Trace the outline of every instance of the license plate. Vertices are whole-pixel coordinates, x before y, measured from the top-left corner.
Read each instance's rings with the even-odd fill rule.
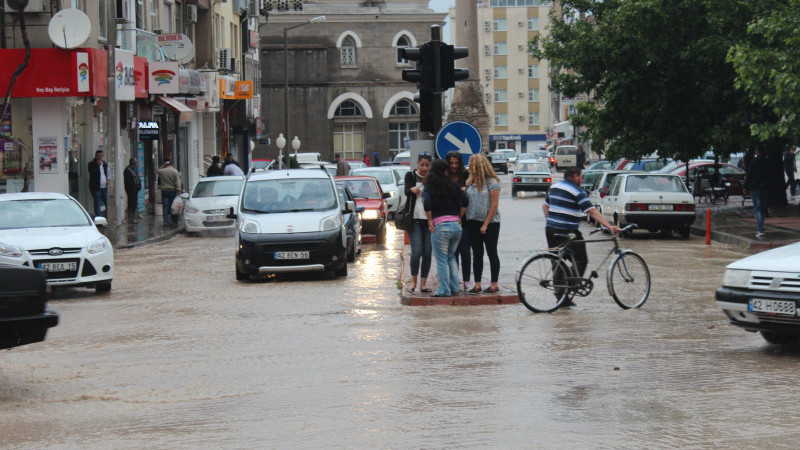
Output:
[[[648,206],[648,209],[652,211],[672,211],[673,209],[673,205],[669,204],[668,205],[662,204],[652,204]]]
[[[40,263],[39,268],[49,272],[58,272],[73,271],[77,270],[77,262],[60,262],[58,263]]]
[[[524,178],[524,181],[527,182],[536,182],[541,181],[537,178],[533,178],[529,177],[530,178]]]
[[[786,315],[794,316],[796,313],[796,305],[794,301],[786,301],[762,299],[749,299],[748,310],[754,312],[760,312],[769,314]]]
[[[274,253],[274,259],[278,260],[297,259],[310,259],[310,251],[281,251]]]
[[[211,222],[222,221],[227,220],[227,217],[226,216],[218,215],[210,215],[206,217],[206,221]]]

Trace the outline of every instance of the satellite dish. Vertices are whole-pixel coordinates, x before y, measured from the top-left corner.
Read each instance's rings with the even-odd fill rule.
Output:
[[[194,56],[194,48],[190,39],[185,34],[162,34],[158,36],[158,44],[168,59],[174,61],[178,61],[182,63],[186,63],[192,60]]]
[[[84,13],[77,9],[69,8],[60,11],[53,16],[48,25],[48,32],[50,40],[57,46],[64,49],[70,49],[78,47],[84,44],[88,38],[91,32],[91,23],[89,17]]]

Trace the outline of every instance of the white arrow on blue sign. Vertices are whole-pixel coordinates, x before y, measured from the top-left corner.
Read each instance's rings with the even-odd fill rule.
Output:
[[[466,165],[470,156],[479,153],[482,148],[482,139],[480,134],[476,127],[465,121],[454,121],[443,126],[437,134],[435,141],[436,152],[439,157],[445,159],[448,152],[455,151],[460,153]]]

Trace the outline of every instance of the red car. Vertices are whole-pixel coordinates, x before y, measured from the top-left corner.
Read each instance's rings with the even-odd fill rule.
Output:
[[[731,195],[742,195],[742,188],[744,184],[745,171],[733,165],[725,163],[718,163],[719,173],[721,176],[721,180],[729,189],[728,193]],[[690,181],[694,180],[698,173],[705,178],[714,179],[715,167],[713,162],[702,162],[698,163],[690,163],[688,176]],[[680,176],[685,179],[686,177],[686,165],[680,165],[670,172],[670,174],[675,174]]]
[[[335,177],[335,182],[339,185],[344,185],[349,189],[353,196],[357,206],[363,206],[364,210],[361,214],[362,229],[364,234],[375,234],[377,243],[385,243],[386,239],[386,235],[387,209],[385,200],[391,194],[383,192],[377,179],[371,176],[355,175],[350,176],[339,176]]]

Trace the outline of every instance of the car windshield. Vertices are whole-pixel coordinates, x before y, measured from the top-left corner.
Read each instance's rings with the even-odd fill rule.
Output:
[[[69,227],[94,225],[91,220],[80,206],[74,201],[70,199],[32,199],[28,200],[17,200],[0,202],[0,229],[40,228],[51,227]]]
[[[243,180],[231,179],[229,180],[200,181],[193,192],[192,197],[195,198],[225,196],[239,196],[241,189]]]
[[[625,192],[688,192],[679,177],[662,175],[654,176],[638,175],[636,176],[629,176],[626,181]]]
[[[583,174],[583,184],[587,185],[593,185],[598,178],[604,173],[599,171],[597,172],[592,172],[584,171]]]
[[[346,185],[356,199],[382,199],[375,181],[367,179],[362,180],[349,180],[345,181]]]
[[[245,185],[241,210],[267,213],[297,211],[319,211],[330,210],[336,206],[336,198],[331,186],[329,179],[277,179],[250,181]]]
[[[517,165],[516,172],[549,172],[548,166],[542,163],[522,163]]]
[[[375,177],[381,185],[390,184],[395,183],[394,173],[389,170],[374,170],[364,169],[362,170],[352,171],[352,175],[363,175]]]

